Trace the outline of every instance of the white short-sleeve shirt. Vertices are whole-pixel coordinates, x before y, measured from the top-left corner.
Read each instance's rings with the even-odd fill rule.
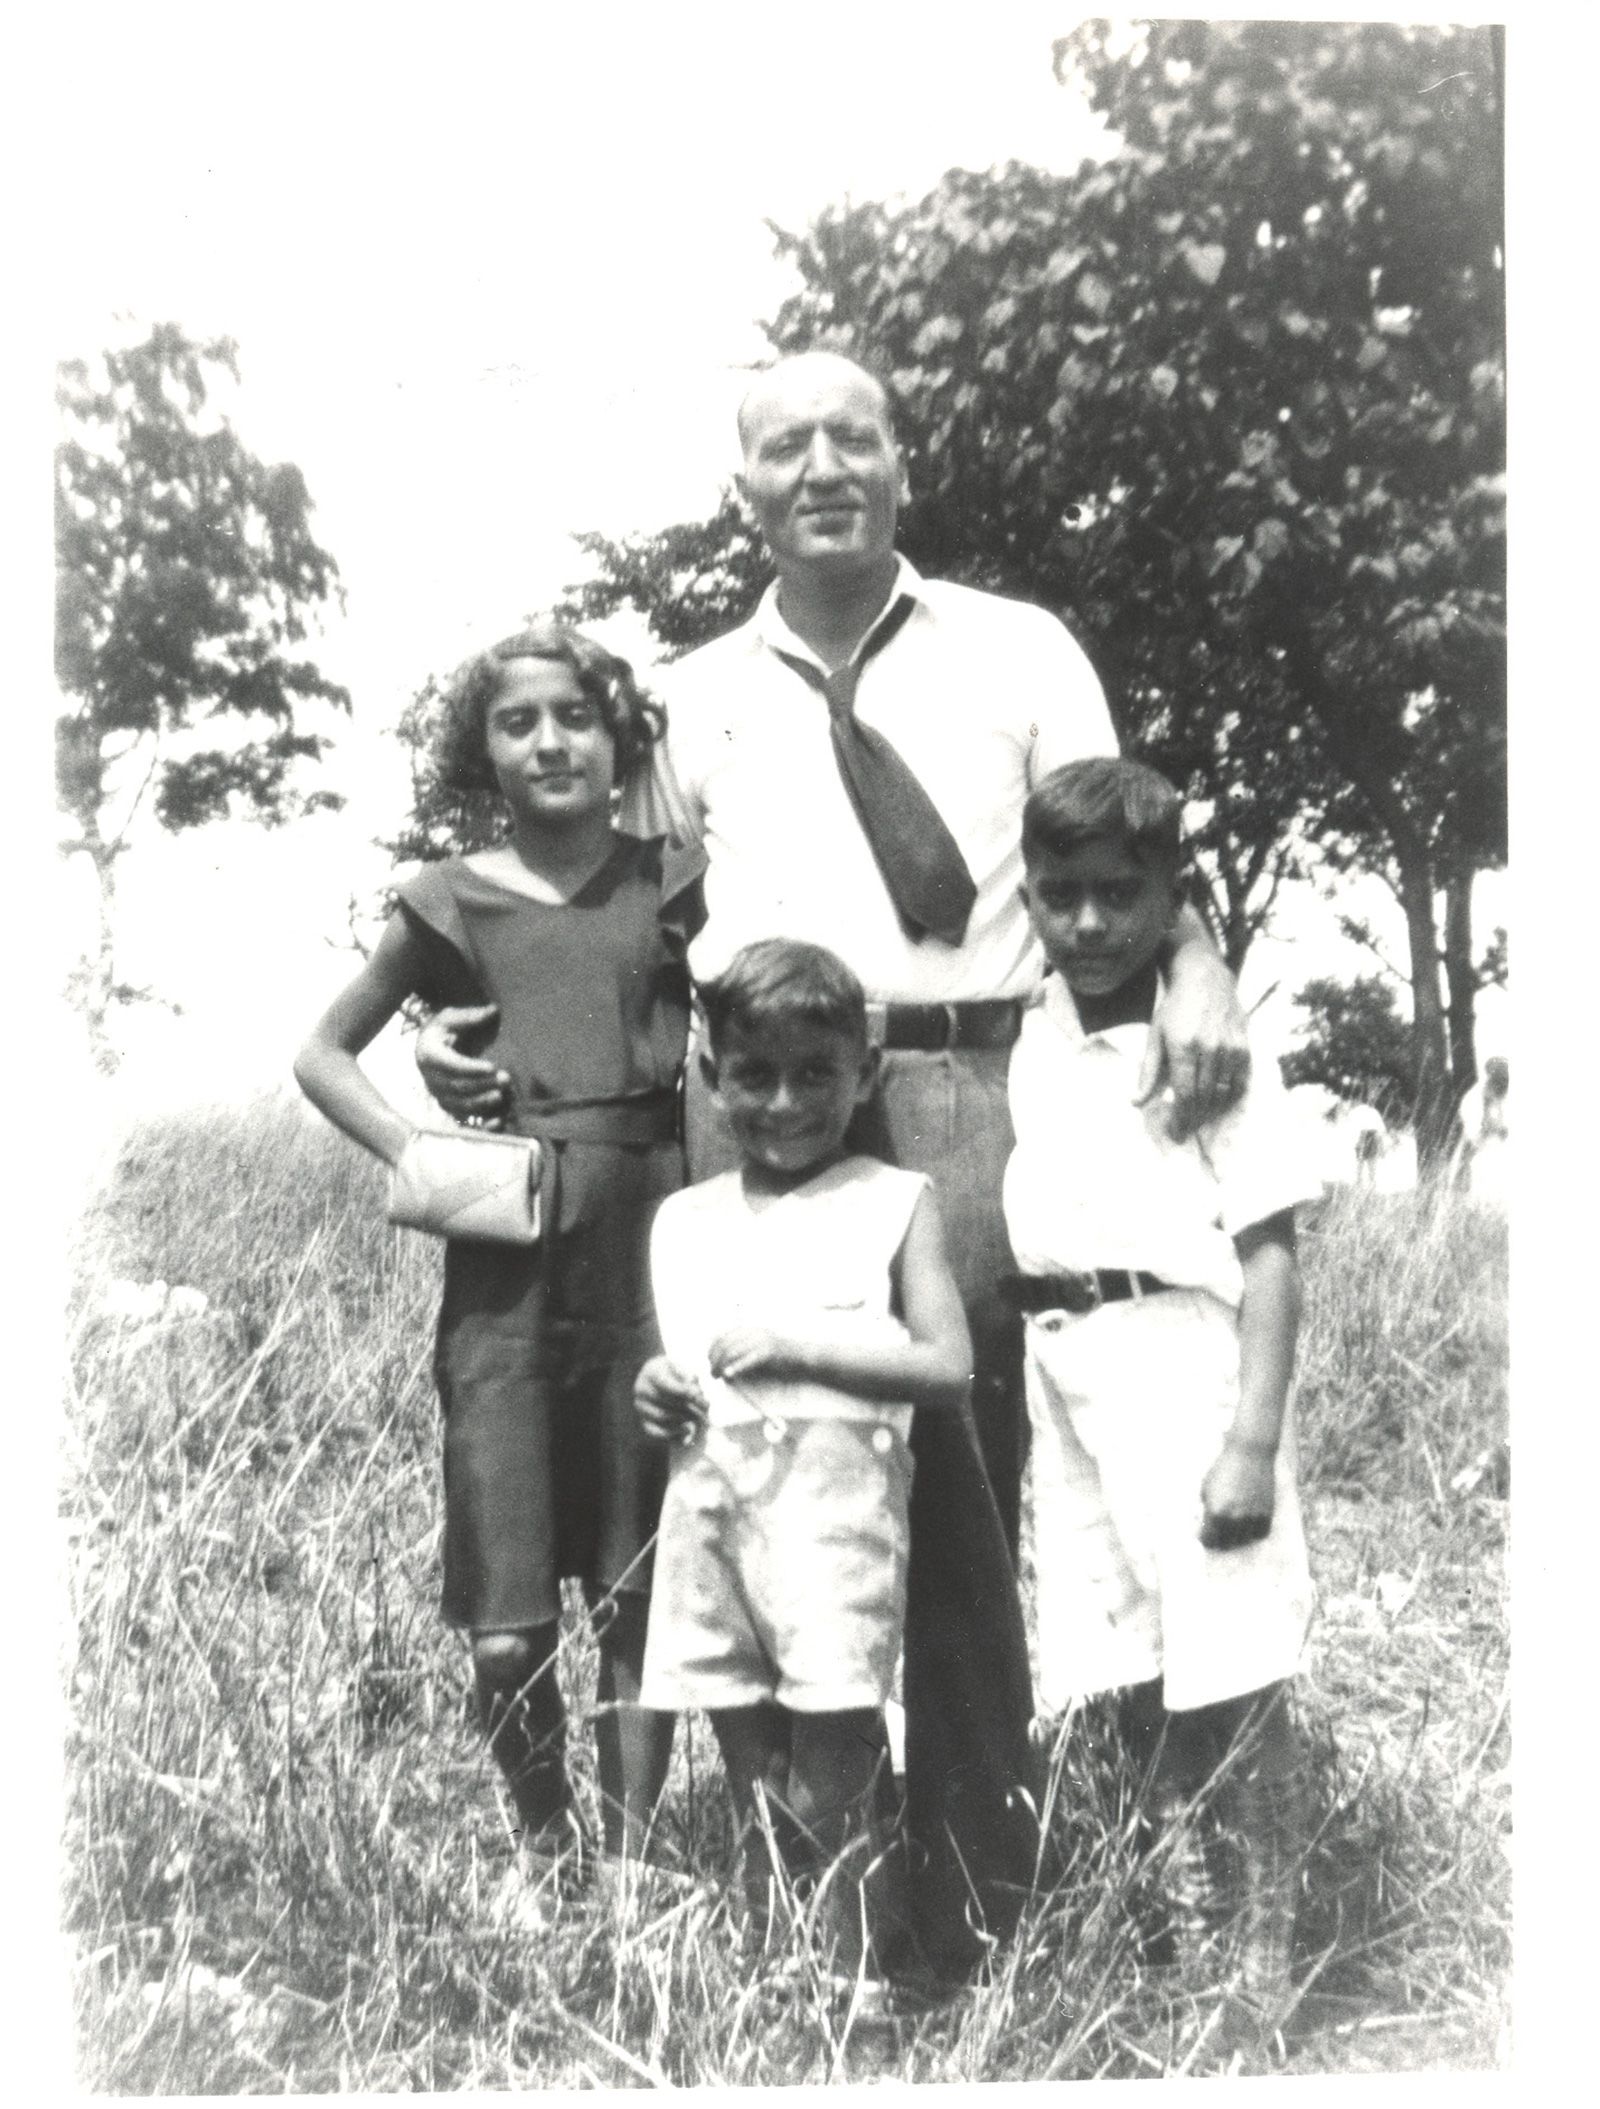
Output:
[[[689,956],[697,980],[714,978],[743,943],[783,935],[820,943],[844,958],[878,1000],[942,1002],[1032,995],[1043,966],[1019,896],[1021,810],[1032,785],[1064,762],[1118,751],[1101,686],[1086,656],[1057,618],[1038,608],[946,582],[924,581],[902,557],[891,600],[909,593],[914,611],[891,641],[862,667],[856,713],[891,739],[950,827],[978,889],[963,943],[910,939],[897,918],[840,778],[831,745],[826,702],[776,651],[821,663],[782,620],[773,586],[749,622],[661,672],[670,767],[707,854],[707,921]]]
[[[835,1344],[900,1342],[909,1336],[893,1310],[893,1266],[927,1182],[925,1176],[854,1155],[781,1194],[749,1194],[738,1169],[685,1188],[663,1201],[652,1228],[651,1252],[654,1298],[664,1351],[681,1367],[697,1374],[716,1425],[755,1419],[851,1419],[894,1427],[909,1435],[912,1407],[865,1400],[813,1381],[756,1374],[728,1383],[711,1376],[708,1357],[713,1340],[733,1325],[757,1325],[805,1339]]]
[[[1006,1222],[1017,1265],[1024,1274],[1068,1273],[1095,1268],[1143,1270],[1174,1286],[1203,1288],[1236,1308],[1242,1297],[1242,1275],[1232,1240],[1239,1231],[1323,1192],[1306,1133],[1270,1060],[1255,1060],[1245,1095],[1223,1116],[1179,1143],[1166,1134],[1164,1103],[1133,1105],[1150,1028],[1133,1024],[1085,1034],[1066,984],[1054,974],[1046,980],[1042,1000],[1027,1012],[1010,1066],[1010,1104],[1017,1143],[1003,1179]]]

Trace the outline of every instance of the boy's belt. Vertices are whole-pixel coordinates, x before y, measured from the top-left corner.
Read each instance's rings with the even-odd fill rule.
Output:
[[[999,1049],[1011,1046],[1019,1035],[1023,1004],[1014,998],[946,1003],[868,1002],[869,1035],[874,1043],[890,1051],[942,1051],[956,1049]]]
[[[1101,1269],[1062,1274],[1036,1275],[1009,1274],[1001,1277],[997,1289],[1003,1301],[1028,1314],[1062,1309],[1074,1315],[1083,1315],[1105,1304],[1169,1290],[1175,1286],[1141,1270]]]

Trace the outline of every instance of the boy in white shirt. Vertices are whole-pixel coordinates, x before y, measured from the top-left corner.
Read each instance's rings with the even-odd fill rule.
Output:
[[[1302,1834],[1303,1760],[1287,1697],[1309,1620],[1311,1590],[1296,1491],[1289,1396],[1300,1301],[1293,1207],[1319,1195],[1271,1063],[1255,1062],[1246,1098],[1182,1143],[1169,1138],[1161,1106],[1133,1103],[1158,984],[1158,956],[1180,905],[1180,799],[1157,772],[1127,760],[1096,759],[1058,769],[1029,796],[1024,817],[1025,900],[1053,972],[1014,1049],[1009,1088],[1017,1143],[1004,1180],[1007,1225],[1019,1270],[1012,1292],[1026,1314],[1042,1703],[1053,1710],[1094,1693],[1115,1691],[1145,1771],[1150,1816],[1168,1827],[1200,1799],[1220,1822],[1209,1839],[1191,1819],[1176,1829],[1166,1860],[1174,1936],[1196,1946],[1231,1918],[1231,2008],[1273,2026],[1291,2004],[1289,1974]]]
[[[641,1698],[648,1707],[709,1710],[745,1836],[746,1892],[759,1928],[771,1904],[766,1820],[794,1877],[824,1883],[824,1922],[856,1984],[882,1970],[890,1887],[875,1807],[888,1766],[884,1717],[904,1620],[913,1407],[962,1408],[972,1379],[970,1339],[928,1179],[848,1151],[845,1131],[872,1091],[878,1066],[859,980],[831,951],[795,940],[746,945],[701,995],[709,1037],[702,1067],[741,1154],[740,1168],[671,1195],[656,1215],[651,1248],[653,1290],[664,1351],[641,1371],[634,1398],[646,1432],[676,1443],[660,1523]]]

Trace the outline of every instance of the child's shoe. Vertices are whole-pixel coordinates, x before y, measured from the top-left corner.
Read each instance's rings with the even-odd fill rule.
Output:
[[[833,1972],[824,1977],[823,1991],[827,2002],[830,2028],[841,2052],[849,2052],[857,2076],[883,2077],[897,2060],[910,2021],[896,2006],[893,1986],[881,1977]]]
[[[575,1901],[587,1893],[593,1882],[596,1857],[593,1839],[577,1813],[569,1808],[535,1831],[526,1831],[521,1834],[519,1856],[525,1880],[536,1890],[564,1902]]]
[[[596,1904],[622,1930],[637,1931],[684,1908],[700,1895],[700,1884],[689,1872],[665,1863],[648,1851],[642,1856],[602,1855],[597,1864],[593,1891]]]
[[[1303,1774],[1297,1770],[1282,1778],[1242,1777],[1228,1783],[1226,1798],[1234,1860],[1235,1908],[1229,1935],[1229,1988],[1244,2017],[1256,2016],[1260,2033],[1274,2034],[1292,2011],[1297,1999],[1291,1976],[1298,1899],[1305,1849],[1305,1788]]]
[[[1148,1930],[1147,1953],[1150,1962],[1192,1966],[1211,1957],[1229,1899],[1222,1866],[1223,1841],[1219,1836],[1208,1808],[1176,1794],[1153,1795],[1148,1812],[1155,1835],[1152,1873],[1162,1900],[1156,1923]]]
[[[530,1880],[527,1870],[519,1861],[513,1860],[500,1877],[487,1899],[487,1921],[499,1931],[530,1938],[545,1935],[551,1930],[555,1916],[555,1900],[545,1886]]]

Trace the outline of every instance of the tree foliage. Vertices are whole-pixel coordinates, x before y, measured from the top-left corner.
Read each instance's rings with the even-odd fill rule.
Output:
[[[341,801],[329,791],[299,792],[292,781],[297,764],[319,758],[327,742],[296,721],[302,705],[349,706],[348,694],[301,654],[311,612],[337,594],[337,566],[310,533],[311,500],[297,466],[259,462],[209,404],[219,377],[238,379],[237,349],[229,339],[198,342],[164,323],[135,346],[60,368],[57,395],[64,431],[56,456],[56,675],[70,707],[57,718],[57,795],[77,830],[64,847],[91,857],[103,905],[100,954],[87,979],[91,1021],[100,1031],[113,989],[110,912],[115,862],[126,848],[128,822],[146,795],[161,826],[176,832],[240,810],[268,823]],[[205,745],[199,727],[230,719],[245,737]],[[109,800],[134,785],[118,827],[108,826]]]
[[[412,781],[412,803],[399,835],[382,843],[398,863],[435,861],[453,854],[466,854],[501,841],[509,831],[505,804],[494,791],[461,791],[442,782],[434,766],[434,744],[444,687],[437,676],[429,676],[407,705],[395,727],[395,735],[405,751]]]
[[[598,567],[597,577],[571,590],[566,608],[578,621],[600,619],[627,603],[644,611],[661,643],[674,655],[731,629],[748,615],[772,573],[764,547],[731,492],[725,492],[716,512],[704,522],[674,524],[656,533],[613,540],[598,531],[579,534],[576,542]]]
[[[1041,603],[1071,621],[1105,676],[1124,737],[1174,776],[1202,814],[1199,848],[1228,955],[1237,963],[1302,843],[1390,880],[1408,920],[1424,1151],[1441,1147],[1452,1099],[1470,1073],[1470,881],[1505,856],[1503,430],[1500,93],[1497,32],[1352,23],[1209,23],[1169,20],[1121,36],[1091,23],[1057,46],[1057,72],[1080,83],[1113,132],[1107,157],[1064,177],[1013,164],[990,174],[951,173],[921,202],[841,204],[778,242],[801,281],[769,332],[780,350],[829,340],[860,350],[885,373],[897,406],[914,495],[901,543],[924,570]],[[708,528],[671,530],[677,556],[703,548],[716,585],[688,602],[663,542],[590,546],[605,574],[588,607],[633,597],[674,642],[694,641],[702,605],[733,618],[756,588],[744,551]],[[1441,947],[1452,960],[1453,1089],[1439,970]]]
[[[1390,1125],[1408,1124],[1415,1114],[1416,1066],[1413,1028],[1399,1012],[1393,982],[1375,973],[1345,983],[1329,976],[1311,981],[1293,999],[1304,1013],[1300,1044],[1280,1059],[1286,1085],[1318,1085],[1348,1102],[1376,1106]]]

